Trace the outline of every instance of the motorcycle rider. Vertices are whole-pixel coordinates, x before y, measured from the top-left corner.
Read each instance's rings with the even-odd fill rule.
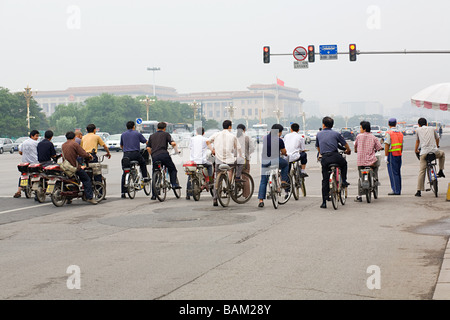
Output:
[[[81,157],[86,158],[92,160],[93,156],[85,151],[75,140],[75,134],[72,130],[66,133],[66,137],[67,141],[62,145],[62,153],[65,160],[69,161],[72,166],[77,167],[76,175],[78,176],[84,187],[84,191],[87,201],[88,202],[95,205],[98,203],[93,197],[93,192],[91,180],[87,173],[83,169],[83,168],[77,160],[77,157]]]
[[[39,136],[40,135],[38,130],[32,130],[29,135],[29,138],[22,143],[19,147],[19,153],[22,157],[21,161],[24,163],[34,164],[39,163],[38,159],[37,148]],[[17,192],[12,196],[15,198],[21,197],[21,193],[22,189],[20,186],[20,176],[19,178],[19,184]]]
[[[51,141],[53,137],[54,134],[52,130],[47,130],[44,134],[44,139],[38,143],[37,147],[38,159],[39,163],[43,164],[45,167],[45,165],[53,163],[57,158],[56,152],[53,144]]]

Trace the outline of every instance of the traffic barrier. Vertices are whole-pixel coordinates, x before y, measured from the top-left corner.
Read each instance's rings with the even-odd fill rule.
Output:
[[[450,201],[450,184],[449,182],[448,187],[446,199],[448,201]]]

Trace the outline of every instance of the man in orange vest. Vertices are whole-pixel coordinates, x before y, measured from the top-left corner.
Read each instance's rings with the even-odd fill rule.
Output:
[[[389,129],[386,133],[385,138],[385,162],[386,162],[392,190],[388,195],[401,195],[401,170],[402,162],[403,140],[403,133],[396,128],[397,124],[397,120],[394,118],[390,118],[388,121]]]

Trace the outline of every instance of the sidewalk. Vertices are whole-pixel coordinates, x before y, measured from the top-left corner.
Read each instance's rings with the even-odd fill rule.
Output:
[[[447,246],[445,251],[441,268],[438,279],[433,296],[433,300],[450,300],[450,241],[448,241]]]

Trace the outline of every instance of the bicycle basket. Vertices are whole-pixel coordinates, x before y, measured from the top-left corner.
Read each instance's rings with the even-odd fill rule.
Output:
[[[93,175],[101,175],[102,173],[102,168],[100,163],[89,163],[89,167],[92,168]]]

